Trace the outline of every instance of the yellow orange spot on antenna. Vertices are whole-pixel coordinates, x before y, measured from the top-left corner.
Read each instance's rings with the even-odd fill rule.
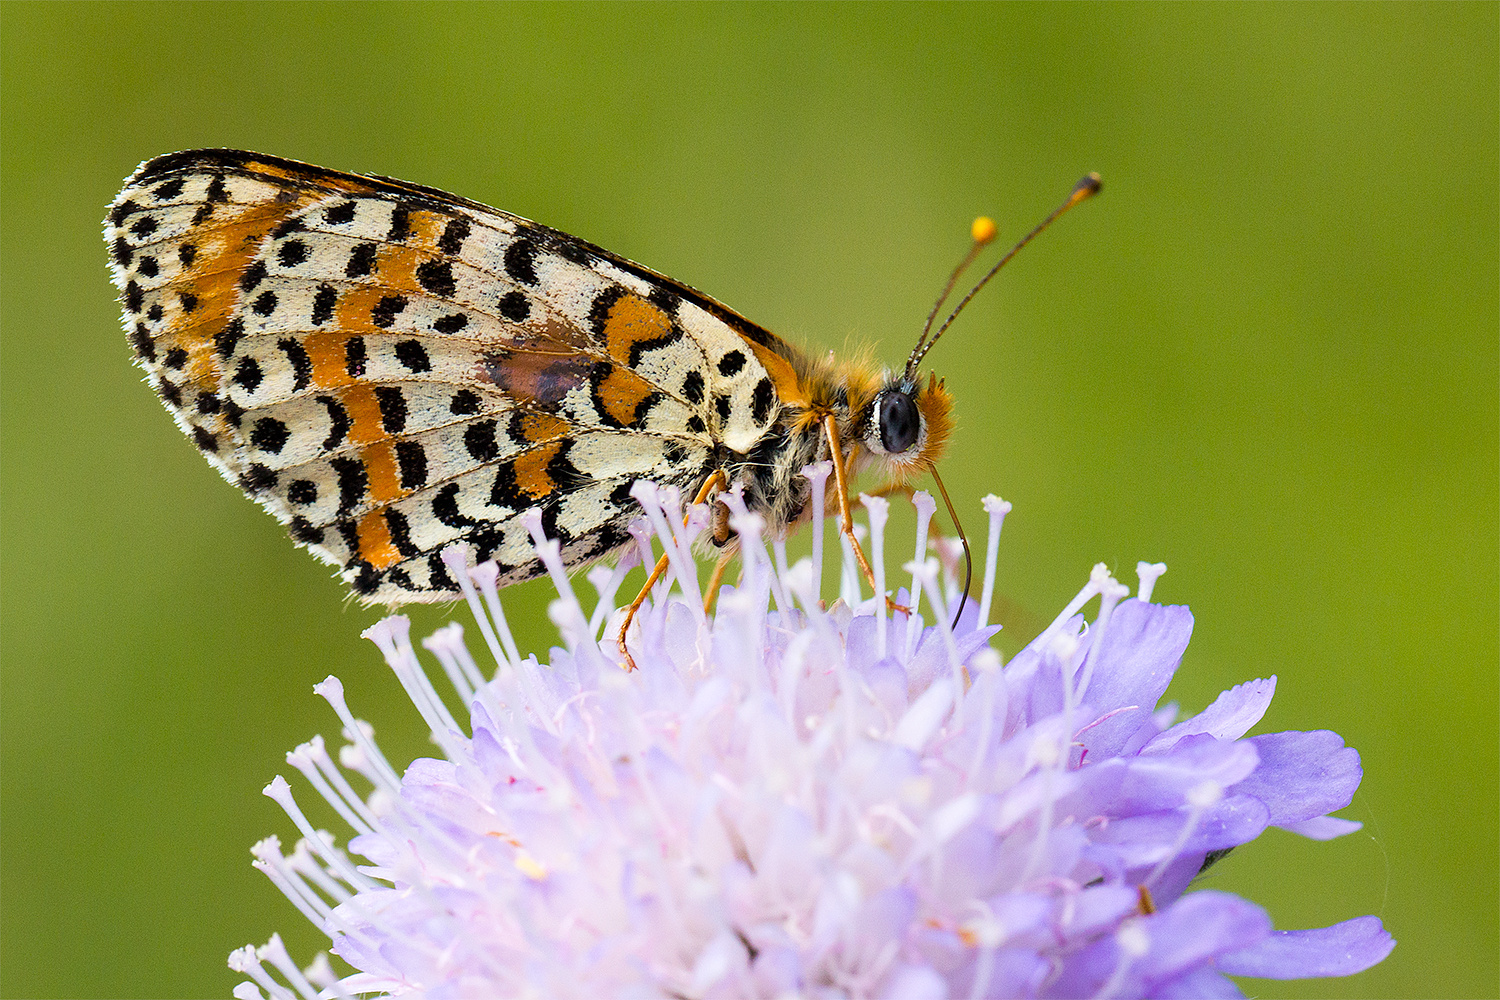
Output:
[[[997,226],[993,219],[986,216],[979,216],[973,222],[971,228],[972,238],[977,245],[985,245],[992,241],[997,236]]]

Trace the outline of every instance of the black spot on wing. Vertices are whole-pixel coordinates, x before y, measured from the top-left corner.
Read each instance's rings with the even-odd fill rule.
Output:
[[[738,350],[731,350],[721,357],[718,363],[718,370],[723,377],[733,377],[744,367],[746,360],[744,353]]]
[[[491,462],[499,456],[499,448],[497,438],[497,421],[493,420],[475,422],[468,426],[464,433],[464,443],[469,454],[476,462]]]
[[[399,295],[383,296],[371,310],[371,320],[374,325],[380,328],[387,329],[394,325],[395,317],[406,308],[408,301],[405,296]]]
[[[288,526],[290,536],[294,541],[304,544],[320,544],[324,538],[324,533],[322,529],[314,525],[305,517],[299,515],[293,517]]]
[[[137,322],[129,337],[132,345],[139,356],[149,362],[154,362],[157,358],[154,344],[145,325]]]
[[[367,358],[367,352],[363,337],[350,337],[345,344],[345,370],[350,377],[359,378],[364,377]]]
[[[283,267],[295,267],[305,262],[309,256],[307,244],[301,240],[293,239],[282,243],[278,249],[277,254],[279,264]]]
[[[374,272],[376,265],[377,245],[373,243],[362,243],[354,248],[346,264],[345,271],[346,277],[355,278],[364,277]]]
[[[340,456],[332,459],[330,463],[336,472],[340,495],[339,516],[346,516],[357,506],[364,496],[368,487],[368,477],[364,466],[361,461],[345,456]],[[357,542],[350,546],[351,550],[357,549]]]
[[[450,219],[445,226],[443,233],[438,242],[438,249],[446,254],[455,255],[459,254],[465,241],[471,232],[471,225],[468,219],[460,217]]]
[[[415,373],[425,373],[431,370],[432,366],[429,357],[420,341],[412,339],[399,342],[395,345],[394,352],[397,359],[408,371]]]
[[[397,460],[400,480],[403,489],[412,490],[425,485],[427,478],[427,463],[425,451],[419,442],[408,440],[397,441],[394,449]]]
[[[321,447],[325,453],[333,450],[342,444],[351,426],[351,422],[346,409],[341,402],[332,396],[322,395],[316,399],[327,411],[330,423],[330,430]]]
[[[275,471],[262,464],[254,463],[249,468],[239,479],[239,485],[248,492],[263,492],[274,487],[278,481],[278,476]]]
[[[408,411],[404,394],[399,387],[389,386],[377,386],[374,390],[378,407],[381,414],[382,426],[386,433],[392,435],[399,434],[405,429]]]
[[[250,436],[251,441],[258,449],[273,454],[279,454],[291,436],[290,431],[285,423],[274,418],[267,417],[256,420]]]
[[[321,325],[327,322],[332,318],[334,308],[337,303],[338,295],[336,289],[332,285],[324,284],[319,286],[314,298],[311,320],[313,325]]]
[[[309,385],[312,374],[312,364],[308,353],[300,342],[292,338],[278,339],[278,346],[284,353],[293,369],[294,375],[293,393],[298,392],[305,388]]]
[[[510,321],[519,323],[525,321],[529,316],[531,308],[530,304],[524,293],[513,290],[503,295],[499,301],[499,311],[504,318]]]
[[[437,520],[445,526],[459,528],[476,524],[474,520],[462,514],[459,509],[458,502],[459,487],[457,483],[449,483],[438,491],[432,502],[432,511]]]
[[[536,247],[530,240],[522,238],[516,240],[509,245],[503,255],[503,265],[507,274],[516,281],[528,285],[535,285],[539,282],[535,269]]]
[[[411,540],[409,524],[405,516],[399,511],[388,506],[383,513],[393,545],[399,554],[405,558],[409,558],[419,555],[421,551]]]
[[[264,262],[258,260],[251,265],[241,276],[239,283],[241,290],[247,293],[252,291],[268,276],[268,270]]]
[[[173,198],[180,194],[184,186],[185,178],[180,176],[163,183],[153,190],[152,194],[154,199],[159,202]]]
[[[456,282],[452,272],[451,263],[445,260],[428,260],[417,266],[415,270],[415,277],[423,289],[436,296],[450,298],[456,294]]]
[[[479,412],[480,400],[477,394],[470,390],[464,389],[454,394],[450,401],[450,412],[456,415],[471,415]]]
[[[243,321],[237,318],[227,323],[214,337],[216,351],[220,357],[227,360],[233,355],[238,344],[244,333]]]
[[[387,239],[392,242],[403,242],[411,233],[410,218],[412,210],[409,206],[398,204],[393,209],[390,228],[387,235]]]
[[[757,425],[763,425],[767,423],[772,405],[775,400],[774,388],[768,378],[762,378],[757,384],[752,397],[752,420]]]
[[[233,377],[233,381],[247,392],[254,393],[264,379],[263,373],[258,363],[252,358],[247,356],[240,359]]]

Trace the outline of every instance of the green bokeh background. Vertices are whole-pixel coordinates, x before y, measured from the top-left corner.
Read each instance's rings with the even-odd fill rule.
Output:
[[[139,160],[188,146],[231,145],[439,186],[570,231],[701,288],[766,326],[824,349],[868,341],[890,363],[903,357],[975,214],[994,214],[1006,240],[1023,233],[1089,168],[1103,173],[1106,190],[1020,257],[929,358],[958,398],[960,426],[943,474],[982,538],[977,497],[993,490],[1017,504],[1005,530],[1000,588],[1017,609],[1007,650],[1060,607],[1101,559],[1129,582],[1142,557],[1171,565],[1156,594],[1193,607],[1198,629],[1171,695],[1195,711],[1230,684],[1275,672],[1279,693],[1260,730],[1334,728],[1364,755],[1365,779],[1349,815],[1364,831],[1323,845],[1273,831],[1214,870],[1211,884],[1258,900],[1284,928],[1378,913],[1400,942],[1385,964],[1354,979],[1244,985],[1259,996],[1488,996],[1497,988],[1497,221],[1500,6],[1473,5],[865,6],[30,5],[0,5],[0,183],[3,700],[0,704],[0,992],[7,996],[228,996],[227,951],[280,930],[304,962],[320,938],[248,862],[253,840],[293,829],[260,790],[295,743],[338,726],[310,685],[336,672],[397,759],[425,752],[416,717],[359,631],[378,616],[347,604],[341,586],[197,457],[130,366],[98,232],[104,207]],[[546,649],[545,586],[527,585],[508,597],[523,649]],[[423,634],[449,615],[428,607],[412,615]]]

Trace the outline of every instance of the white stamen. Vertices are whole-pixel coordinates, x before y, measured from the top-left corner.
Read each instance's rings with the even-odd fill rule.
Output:
[[[268,995],[275,1000],[298,1000],[297,996],[285,987],[275,981],[264,968],[254,945],[247,945],[231,954],[229,964],[230,970],[250,975],[254,981],[266,990]],[[240,992],[236,990],[236,997],[241,996]]]
[[[343,819],[359,834],[368,834],[373,832],[376,821],[372,815],[366,818],[358,808],[330,785],[319,768],[319,758],[326,759],[331,767],[332,761],[327,756],[321,735],[310,741],[300,745],[286,755],[287,762],[297,768],[320,795],[331,804]]]
[[[289,956],[279,935],[273,933],[265,946],[257,950],[257,957],[270,962],[305,999],[314,1000],[318,991],[306,978]]]
[[[1099,593],[1105,581],[1111,579],[1106,563],[1098,563],[1092,569],[1089,583],[1083,588],[1044,631],[1043,635],[1057,631],[1076,614],[1080,611],[1085,604]]]
[[[496,619],[502,623],[505,636],[505,653],[501,652],[500,641],[483,611],[475,584],[483,588],[487,580],[492,590],[499,570],[491,561],[469,570],[467,563],[470,550],[468,544],[460,542],[446,547],[440,555],[450,574],[458,583],[486,642],[497,664],[506,663],[514,667],[519,663],[520,655],[508,630],[503,627],[503,613]]]
[[[632,487],[630,495],[640,503],[665,551],[670,565],[677,578],[679,588],[687,596],[694,599],[687,602],[700,624],[707,622],[703,609],[702,591],[697,579],[696,564],[689,552],[685,552],[678,542],[673,526],[678,519],[676,507],[676,490],[663,490],[647,480],[639,480]],[[672,509],[668,511],[668,503]]]
[[[544,532],[542,510],[533,506],[521,514],[521,521],[531,535],[537,555],[546,568],[562,603],[563,621],[559,624],[571,651],[582,645],[593,647],[593,635],[581,605],[578,601],[561,558],[561,545],[558,540],[547,538]]]
[[[1166,564],[1161,562],[1155,563],[1147,563],[1142,561],[1137,563],[1136,570],[1139,582],[1138,599],[1145,603],[1150,601],[1156,582],[1167,570]]]
[[[929,602],[932,607],[935,620],[934,624],[942,637],[953,678],[956,704],[961,705],[966,687],[966,680],[962,661],[959,656],[948,613],[948,603],[940,596],[941,590],[938,584],[938,563],[936,559],[927,559],[922,563],[910,562],[904,568],[913,573],[928,590]]]
[[[999,543],[1004,520],[1012,508],[1012,504],[992,494],[984,496],[982,503],[989,517],[989,531],[987,541],[983,585],[977,620],[979,628],[988,625],[994,591]]]
[[[825,460],[802,467],[800,474],[809,480],[812,510],[812,564],[813,568],[812,593],[817,597],[821,596],[821,588],[824,552],[824,532],[826,513],[825,501],[826,481],[833,470],[832,461]]]
[[[409,640],[410,621],[405,615],[390,615],[363,631],[361,635],[375,644],[428,727],[433,739],[450,758],[461,751],[461,744],[454,740],[463,733],[448,708],[437,693],[413,652]]]
[[[456,622],[451,622],[421,640],[422,646],[435,655],[460,698],[461,703],[467,706],[475,697],[477,688],[484,685],[470,658],[467,666],[460,657],[458,651],[464,647],[462,626]],[[471,677],[466,667],[475,669],[475,675]]]
[[[400,778],[370,737],[368,724],[363,724],[354,718],[345,701],[342,683],[336,676],[331,675],[314,686],[314,693],[327,700],[341,720],[346,737],[358,745],[362,758],[369,766],[368,776],[377,784],[393,795],[400,795]]]
[[[292,820],[318,855],[339,872],[341,877],[351,885],[363,888],[375,888],[377,883],[358,872],[346,854],[335,847],[314,829],[296,802],[289,785],[282,776],[278,775],[263,790],[263,794],[277,802]]]
[[[926,561],[928,549],[930,524],[936,509],[935,499],[926,491],[917,491],[912,496],[911,501],[916,511],[916,536],[914,546],[913,561],[920,564]],[[912,614],[918,614],[923,584],[914,572],[911,577],[909,602]],[[913,646],[907,650],[907,658],[915,651]],[[916,630],[908,626],[908,633],[914,635]]]
[[[877,628],[877,639],[878,657],[882,659],[887,656],[887,636],[888,624],[886,600],[884,550],[884,532],[889,516],[889,502],[884,498],[861,494],[860,499],[866,510],[870,528],[872,569],[875,577],[875,612]]]
[[[1129,589],[1110,577],[1100,586],[1100,609],[1092,630],[1091,650],[1086,656],[1080,668],[1080,676],[1076,678],[1077,683],[1074,689],[1080,702],[1087,696],[1095,665],[1102,651],[1102,645],[1113,610],[1120,600],[1129,596]]]

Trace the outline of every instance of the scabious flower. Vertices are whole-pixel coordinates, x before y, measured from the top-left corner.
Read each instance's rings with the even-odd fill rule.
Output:
[[[820,606],[823,468],[813,466],[815,558],[787,567],[783,548],[764,546],[761,520],[731,497],[732,525],[742,538],[743,576],[706,615],[689,546],[707,513],[693,508],[684,526],[676,493],[638,483],[640,554],[650,561],[653,535],[672,561],[630,641],[638,672],[620,670],[614,595],[631,560],[588,574],[601,596],[586,615],[537,516],[531,531],[560,595],[550,608],[563,640],[545,665],[521,655],[506,625],[491,565],[463,573],[465,552],[447,554],[497,668],[487,680],[454,623],[423,640],[469,715],[464,726],[430,682],[399,615],[367,629],[423,717],[443,758],[416,760],[398,775],[331,677],[315,688],[340,716],[345,740],[337,765],[317,738],[287,758],[355,833],[344,848],[308,822],[281,776],[267,787],[303,835],[288,856],[273,837],[255,846],[256,865],[331,939],[332,951],[356,971],[339,979],[325,956],[300,971],[278,939],[234,952],[229,965],[249,975],[234,996],[629,997],[1240,997],[1228,974],[1280,978],[1347,975],[1380,962],[1395,944],[1373,915],[1314,930],[1275,931],[1261,907],[1226,892],[1187,889],[1204,865],[1274,825],[1322,840],[1359,828],[1328,814],[1348,804],[1362,776],[1358,754],[1328,730],[1243,737],[1268,708],[1275,677],[1239,684],[1191,719],[1157,704],[1179,664],[1193,624],[1187,608],[1149,602],[1161,565],[1140,564],[1135,598],[1101,566],[1054,622],[1005,666],[988,644],[997,541],[1008,504],[986,498],[991,523],[982,595],[950,624],[958,589],[926,550],[932,498],[917,494],[918,545],[895,611],[861,593],[846,544],[840,601]],[[885,499],[865,498],[877,588],[885,591]],[[1097,596],[1092,622],[1079,612]]]

